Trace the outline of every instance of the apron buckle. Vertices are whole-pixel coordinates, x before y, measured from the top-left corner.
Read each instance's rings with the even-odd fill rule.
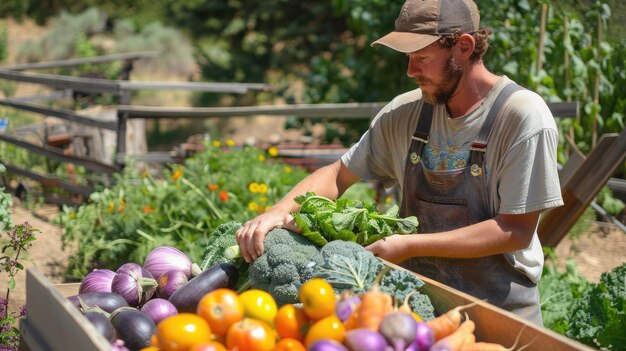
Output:
[[[411,152],[410,155],[410,159],[411,163],[416,164],[420,162],[421,160],[421,156],[420,156],[416,153],[415,152]]]
[[[480,167],[476,164],[472,164],[470,170],[472,176],[478,176],[482,175],[482,168]]]

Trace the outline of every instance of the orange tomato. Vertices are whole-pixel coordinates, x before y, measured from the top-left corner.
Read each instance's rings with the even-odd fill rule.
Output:
[[[303,306],[304,311],[309,318],[314,321],[317,321],[334,314],[335,310],[335,298],[334,291],[331,285],[323,279],[319,278],[313,278],[302,285],[299,291],[299,299]]]
[[[277,313],[277,305],[273,297],[268,293],[262,290],[256,289],[250,289],[239,294],[239,299],[243,306],[245,318],[246,317],[252,318],[266,322],[268,325],[273,326],[275,317]]]
[[[205,294],[199,302],[196,313],[207,321],[212,332],[217,335],[225,335],[229,327],[236,322],[242,319],[244,315],[243,305],[240,301],[237,293],[231,289],[221,288]]]
[[[278,309],[274,322],[275,329],[281,338],[293,338],[302,342],[311,323],[303,309],[297,307],[292,304],[286,304]]]
[[[244,318],[232,325],[227,332],[226,337],[226,345],[229,350],[264,351],[269,351],[274,350],[276,343],[276,333],[266,322],[252,318]]]
[[[201,317],[195,314],[189,313],[182,313],[171,316],[164,319],[157,325],[156,334],[158,345],[153,345],[164,351],[185,351],[194,345],[203,342],[207,342],[211,340],[211,332],[208,323]]]
[[[306,348],[304,346],[300,341],[293,338],[283,338],[276,344],[275,351],[306,351]]]
[[[338,342],[343,343],[345,335],[345,328],[342,322],[337,316],[333,314],[314,323],[308,331],[306,335],[304,344],[308,347],[316,341],[323,339],[329,339],[334,340]]]
[[[145,347],[139,350],[140,351],[159,351],[159,349],[157,347],[153,346],[147,346],[149,347]]]
[[[211,342],[200,343],[195,345],[191,347],[188,351],[227,351],[226,347],[222,344],[216,341],[209,341]]]

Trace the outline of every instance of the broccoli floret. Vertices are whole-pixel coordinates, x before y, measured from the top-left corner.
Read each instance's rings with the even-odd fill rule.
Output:
[[[265,290],[273,296],[279,306],[290,303],[298,303],[298,290],[301,284],[312,278],[311,260],[318,255],[319,249],[306,238],[287,230],[278,228],[269,232],[264,239],[264,254],[250,264],[250,280],[252,288]]]

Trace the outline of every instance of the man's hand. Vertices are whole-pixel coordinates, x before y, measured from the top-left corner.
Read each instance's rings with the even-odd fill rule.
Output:
[[[277,227],[281,227],[298,233],[299,230],[296,226],[292,216],[288,213],[286,214],[275,210],[271,210],[246,222],[236,233],[236,238],[237,242],[240,247],[241,253],[246,262],[251,262],[263,254],[263,240],[268,232]]]
[[[410,257],[410,255],[406,257],[405,250],[407,246],[407,242],[410,236],[411,235],[403,235],[395,234],[379,240],[367,246],[366,249],[372,252],[376,256],[395,264],[402,262]]]

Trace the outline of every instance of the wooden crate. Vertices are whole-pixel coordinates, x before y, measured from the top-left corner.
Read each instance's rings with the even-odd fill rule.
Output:
[[[20,325],[22,340],[20,350],[31,351],[49,350],[54,351],[69,350],[110,351],[110,345],[90,324],[87,320],[65,297],[76,294],[80,284],[52,284],[39,272],[33,269],[27,269],[27,316]],[[466,311],[471,319],[476,322],[476,335],[479,340],[499,343],[507,347],[511,346],[518,335],[521,334],[518,346],[529,345],[525,350],[532,351],[590,351],[594,349],[544,328],[530,324],[518,316],[420,275],[417,275],[425,282],[424,291],[430,297],[436,312],[440,314],[456,306],[474,303],[476,304]],[[394,268],[403,269],[402,267],[387,263]]]

